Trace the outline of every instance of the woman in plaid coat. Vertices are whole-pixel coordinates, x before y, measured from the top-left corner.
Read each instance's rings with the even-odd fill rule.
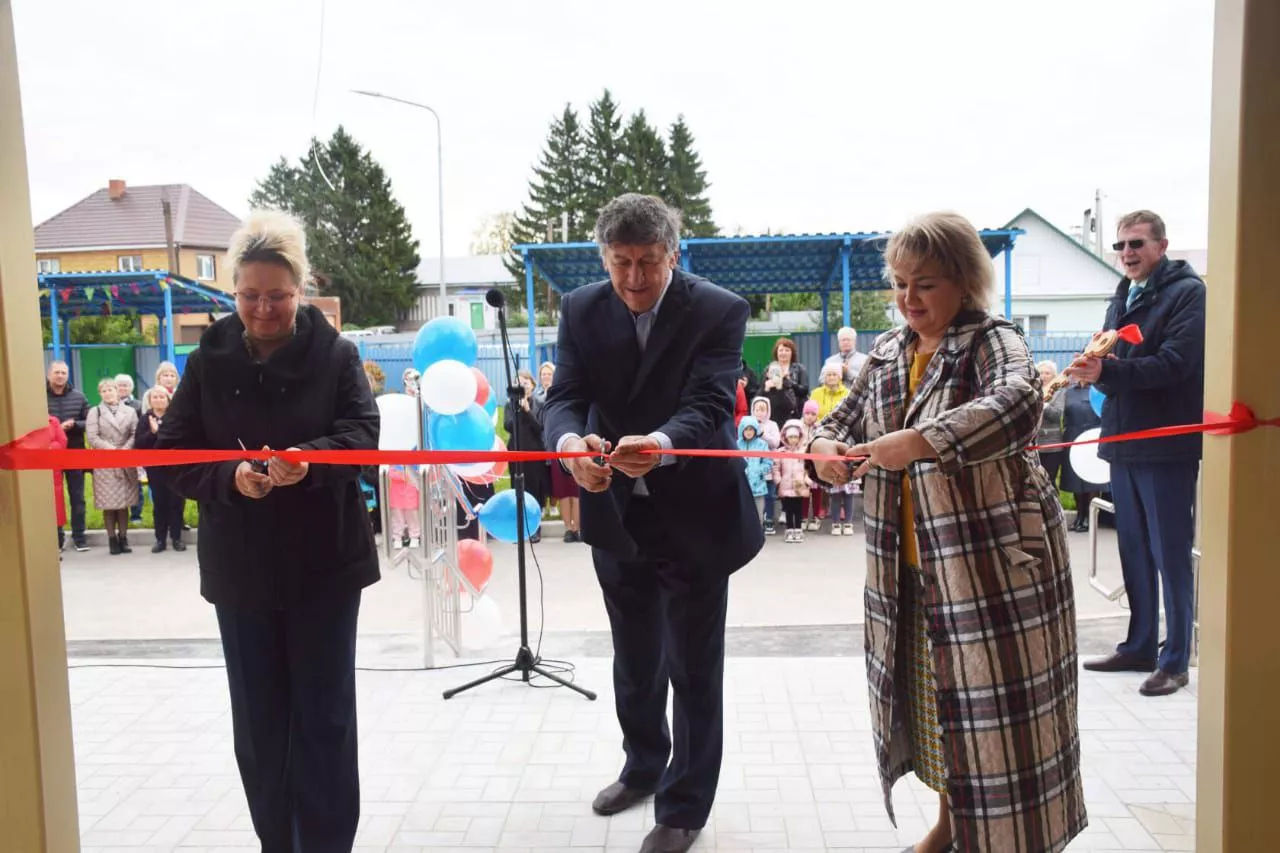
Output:
[[[863,462],[820,464],[817,477],[834,486],[864,475],[867,558],[865,645],[874,738],[887,810],[892,818],[891,785],[910,770],[941,795],[938,823],[914,849],[918,853],[952,850],[1030,853],[1061,850],[1086,826],[1077,717],[1077,657],[1074,597],[1061,507],[1055,489],[1032,451],[1043,407],[1039,378],[1026,342],[1014,326],[985,312],[993,274],[990,259],[973,226],[955,214],[931,214],[914,221],[888,241],[885,265],[907,326],[885,333],[875,345],[849,394],[817,431],[810,452],[848,456]]]

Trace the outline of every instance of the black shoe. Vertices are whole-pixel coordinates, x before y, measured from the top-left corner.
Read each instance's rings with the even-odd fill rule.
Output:
[[[1156,671],[1156,660],[1117,652],[1107,657],[1087,661],[1082,665],[1085,670],[1096,672],[1131,672],[1150,673]]]
[[[129,545],[126,534],[121,534],[119,537],[119,541],[120,553],[132,553],[132,549]]]
[[[109,539],[109,553],[112,555],[118,555],[122,553],[122,550],[119,537],[111,535],[107,538]]]
[[[153,545],[151,549],[151,553],[160,553],[166,551],[166,542],[162,539],[158,539]]]
[[[697,829],[692,830],[675,828],[657,824],[643,840],[639,853],[684,853],[690,849],[700,833]]]
[[[78,552],[88,552],[90,548],[86,540],[83,539],[73,540],[74,549]]]
[[[173,551],[184,552],[187,548],[187,547],[181,538],[175,538],[172,542]]]
[[[609,816],[619,813],[636,805],[652,795],[652,791],[628,788],[621,782],[614,782],[599,792],[592,804],[592,810],[597,814],[603,816]]]
[[[528,539],[530,544],[540,544],[542,538],[540,532],[538,532]]]
[[[1167,696],[1177,692],[1181,688],[1186,686],[1189,682],[1189,677],[1187,673],[1176,675],[1170,674],[1162,670],[1158,670],[1145,680],[1139,691],[1141,695],[1149,697]]]

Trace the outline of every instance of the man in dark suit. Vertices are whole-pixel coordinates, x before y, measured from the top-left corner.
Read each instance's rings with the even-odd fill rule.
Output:
[[[599,457],[568,460],[566,467],[581,486],[581,532],[592,553],[612,629],[616,702],[626,760],[618,781],[603,789],[592,804],[597,814],[612,815],[636,804],[655,791],[655,825],[640,851],[686,851],[706,823],[715,795],[723,748],[723,666],[728,577],[760,551],[763,537],[741,460],[662,456],[661,449],[735,449],[733,410],[749,308],[745,300],[677,268],[680,214],[655,197],[627,193],[602,209],[594,231],[609,278],[568,293],[562,302],[555,378],[543,409],[546,445],[552,450],[600,453]],[[674,691],[672,736],[666,717],[668,682]]]
[[[1203,441],[1199,434],[1104,444],[1098,454],[1111,463],[1111,486],[1115,509],[1117,536],[1130,614],[1128,637],[1111,656],[1083,663],[1086,670],[1107,672],[1128,671],[1151,673],[1139,690],[1145,696],[1166,696],[1187,685],[1194,614],[1194,577],[1192,558],[1195,523],[1193,511]],[[1103,437],[1153,428],[1200,422],[1203,411],[1206,291],[1203,281],[1185,261],[1168,259],[1164,222],[1151,211],[1138,211],[1120,218],[1115,249],[1125,271],[1106,313],[1105,330],[1136,323],[1144,333],[1141,344],[1118,343],[1110,359],[1080,357],[1065,372],[1084,384],[1096,384],[1107,395],[1101,416]],[[1159,650],[1160,583],[1162,587],[1168,635],[1163,650]]]

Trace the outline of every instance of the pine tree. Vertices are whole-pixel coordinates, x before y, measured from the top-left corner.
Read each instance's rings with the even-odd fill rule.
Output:
[[[682,211],[685,236],[702,237],[716,236],[720,233],[713,220],[711,206],[706,194],[709,187],[700,157],[694,147],[694,138],[681,114],[669,129],[669,143],[670,153],[667,175],[666,201]]]
[[[586,228],[593,228],[599,210],[613,198],[630,190],[626,183],[622,118],[609,90],[605,89],[601,97],[590,105],[590,119],[586,137],[584,195],[582,205]]]
[[[390,181],[382,168],[340,125],[326,144],[312,139],[312,149],[293,167],[282,157],[253,191],[249,201],[253,207],[273,207],[292,213],[303,222],[307,233],[309,258],[318,280],[325,282],[324,293],[341,297],[343,318],[359,326],[392,324],[413,302],[417,293],[418,241],[414,239],[403,208],[394,198]],[[330,189],[315,161],[334,185]]]
[[[623,135],[623,160],[626,191],[658,196],[667,201],[668,168],[669,164],[665,143],[656,129],[649,125],[645,112],[642,108],[632,116]]]
[[[584,141],[578,117],[570,105],[566,104],[563,114],[552,122],[539,164],[534,167],[534,176],[529,185],[529,198],[515,218],[512,228],[512,241],[517,244],[547,241],[549,226],[554,242],[560,242],[564,213],[568,213],[569,239],[585,239],[594,219],[584,217],[585,172]],[[518,253],[509,253],[505,261],[506,266],[519,283],[524,281],[524,263]],[[539,295],[538,308],[545,308],[545,295]],[[538,288],[540,294],[545,294],[545,288]]]

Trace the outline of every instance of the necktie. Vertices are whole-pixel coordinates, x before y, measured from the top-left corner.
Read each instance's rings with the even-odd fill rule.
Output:
[[[635,324],[637,341],[640,352],[644,353],[656,314],[651,310],[635,317]],[[642,476],[635,481],[633,495],[645,497],[650,496],[645,481]]]
[[[1131,309],[1133,305],[1137,300],[1145,288],[1145,282],[1132,284],[1129,289],[1127,297],[1126,310]]]

